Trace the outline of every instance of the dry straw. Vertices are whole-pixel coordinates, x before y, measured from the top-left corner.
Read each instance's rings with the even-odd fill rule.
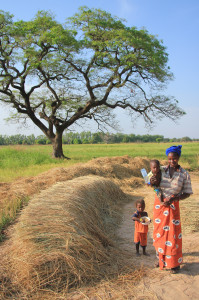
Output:
[[[11,239],[12,243],[8,251],[11,255],[10,259],[14,276],[14,281],[25,286],[29,289],[46,287],[58,290],[101,278],[106,270],[107,264],[111,264],[112,260],[110,248],[113,247],[112,236],[113,230],[116,226],[118,221],[118,205],[125,201],[125,195],[116,184],[109,180],[101,177],[93,176],[85,176],[70,181],[59,183],[32,199],[28,206],[24,210],[15,229]]]
[[[139,170],[144,167],[149,171],[149,159],[125,157],[99,158],[84,164],[77,164],[69,168],[56,168],[35,177],[17,180],[7,187],[8,195],[10,199],[17,196],[28,196],[36,194],[30,201],[27,207],[23,209],[18,221],[11,232],[11,238],[4,248],[5,258],[4,268],[7,276],[12,283],[12,287],[22,295],[28,295],[45,289],[59,294],[73,287],[81,286],[89,282],[96,282],[113,274],[117,274],[117,269],[121,263],[121,255],[113,241],[115,240],[114,233],[120,221],[122,204],[130,199],[123,191],[127,191],[144,183]]]
[[[94,175],[100,176],[112,179],[118,182],[121,180],[130,180],[130,185],[140,185],[143,181],[141,178],[140,169],[145,168],[149,171],[149,161],[150,160],[138,157],[132,158],[128,156],[124,156],[120,157],[106,157],[94,159],[86,163],[82,163],[76,164],[69,168],[54,168],[37,176],[28,178],[22,178],[15,181],[11,183],[0,183],[0,209],[1,207],[1,202],[6,200],[7,203],[16,198],[24,197],[33,195],[39,191],[45,189],[59,181],[64,181],[73,179],[81,176]]]

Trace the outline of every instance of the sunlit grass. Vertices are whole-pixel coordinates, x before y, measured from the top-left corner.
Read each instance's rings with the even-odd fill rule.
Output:
[[[83,145],[63,145],[65,156],[72,158],[69,160],[52,159],[52,146],[48,145],[20,146],[22,145],[14,146],[0,146],[0,182],[8,182],[20,177],[24,177],[35,176],[54,167],[68,167],[76,163],[82,162],[86,162],[94,158],[106,156],[112,157],[113,156],[119,156],[128,155],[132,157],[140,156],[143,157],[162,159],[166,159],[165,149],[171,145],[171,143],[131,143],[127,144],[105,144]],[[192,142],[190,143],[183,143],[181,163],[183,167],[189,170],[195,170],[199,168],[199,142]]]
[[[3,230],[15,220],[17,214],[25,204],[27,204],[29,200],[29,197],[21,197],[19,198],[15,198],[14,200],[2,203],[1,204],[2,208],[0,210],[0,241],[2,241],[4,237]]]

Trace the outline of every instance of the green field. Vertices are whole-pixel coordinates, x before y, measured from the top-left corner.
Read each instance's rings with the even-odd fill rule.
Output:
[[[171,143],[130,143],[126,144],[97,144],[87,145],[83,144],[71,145],[64,145],[64,154],[72,159],[68,160],[53,159],[51,156],[52,150],[52,145],[19,146],[21,145],[13,146],[0,146],[0,182],[8,182],[20,177],[34,176],[40,173],[48,170],[54,167],[68,167],[76,163],[89,161],[94,158],[106,156],[119,156],[128,155],[132,157],[140,156],[141,157],[156,158],[161,160],[166,159],[165,150],[167,147],[171,146]],[[199,170],[199,142],[188,142],[186,143],[180,143],[183,145],[182,150],[181,164],[188,170]]]

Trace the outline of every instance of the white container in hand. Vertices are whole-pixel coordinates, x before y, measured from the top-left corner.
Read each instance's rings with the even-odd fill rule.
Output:
[[[143,177],[145,181],[145,183],[150,184],[150,180],[149,180],[147,172],[145,168],[144,168],[140,170]]]

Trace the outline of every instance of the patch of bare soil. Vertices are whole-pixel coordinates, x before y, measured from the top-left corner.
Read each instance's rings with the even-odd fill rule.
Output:
[[[122,250],[126,252],[126,255],[130,255],[132,260],[137,267],[143,266],[148,268],[147,276],[144,276],[136,287],[136,293],[131,297],[130,295],[128,299],[155,299],[162,300],[167,299],[178,300],[199,299],[199,233],[197,230],[199,225],[198,221],[199,205],[199,195],[198,174],[191,174],[192,184],[194,194],[188,199],[181,202],[181,209],[182,229],[185,234],[183,236],[183,254],[184,262],[179,273],[177,274],[171,274],[170,271],[162,271],[158,268],[154,268],[154,262],[156,261],[154,248],[152,244],[152,223],[150,226],[148,237],[148,244],[147,249],[150,256],[146,257],[142,255],[139,257],[135,257],[135,247],[133,244],[134,227],[132,223],[131,216],[135,210],[134,203],[127,203],[124,208],[123,221],[118,231],[118,234],[120,238],[120,246]],[[144,198],[146,203],[146,210],[152,218],[152,212],[154,193],[148,188],[140,188],[131,193],[135,196]]]

